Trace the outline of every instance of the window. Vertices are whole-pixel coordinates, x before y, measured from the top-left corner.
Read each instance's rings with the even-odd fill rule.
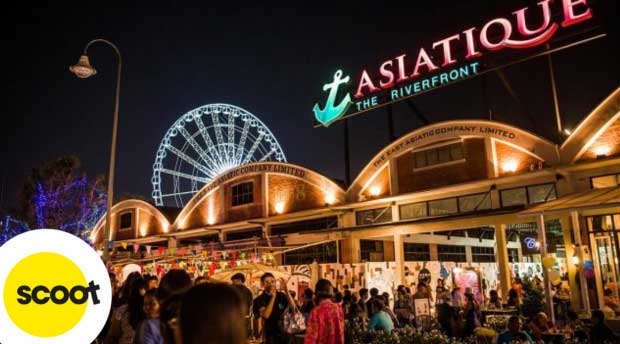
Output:
[[[466,262],[465,246],[445,245],[438,245],[438,259],[443,262],[447,261],[452,262]]]
[[[360,251],[361,259],[367,261],[384,261],[384,248],[383,241],[379,240],[360,240]]]
[[[620,230],[620,214],[614,214],[610,215],[604,215],[590,216],[586,218],[588,229],[591,232],[595,232],[615,230]]]
[[[478,194],[460,197],[458,198],[459,206],[459,211],[463,213],[476,211],[479,210],[491,209],[491,198],[489,193],[481,193],[483,194]]]
[[[507,249],[508,253],[508,257],[509,263],[517,263],[519,262],[518,255],[518,249],[516,248],[509,248]]]
[[[409,204],[404,204],[399,206],[400,215],[400,219],[403,220],[422,218],[429,216],[436,216],[473,212],[492,208],[490,194],[488,193],[477,194],[457,197]]]
[[[132,228],[133,216],[133,212],[127,212],[120,215],[119,228],[121,230],[127,230]]]
[[[481,227],[477,228],[467,229],[467,236],[470,238],[489,240],[495,240],[495,229],[491,227]]]
[[[543,203],[557,198],[557,196],[554,182],[549,184],[531,185],[533,186],[522,187],[500,190],[500,198],[502,207]]]
[[[527,191],[530,204],[541,203],[547,202],[547,201],[556,199],[556,193],[554,184],[543,184],[545,185],[528,186]]]
[[[292,265],[311,264],[316,259],[318,263],[337,263],[336,246],[336,242],[330,242],[325,244],[315,245],[285,253],[283,256],[284,264]]]
[[[430,248],[428,244],[404,243],[404,253],[405,261],[430,261]]]
[[[595,177],[591,177],[590,179],[592,188],[595,189],[611,187],[620,186],[620,174],[611,174],[613,175],[608,175]]]
[[[357,225],[367,225],[371,224],[388,222],[392,221],[391,206],[386,207],[367,210],[361,211],[356,212],[356,221]]]
[[[246,204],[250,204],[254,202],[253,197],[253,182],[249,181],[251,182],[246,182],[242,183],[232,186],[232,206],[237,206]]]
[[[262,236],[263,232],[261,228],[254,228],[256,229],[251,229],[239,231],[230,232],[226,233],[226,241],[232,241],[248,239],[257,238],[262,238]]]
[[[430,216],[436,216],[452,214],[458,213],[458,207],[456,198],[450,198],[448,199],[444,199],[432,201],[428,201],[429,213]]]
[[[404,220],[405,219],[411,219],[427,217],[427,202],[422,202],[420,203],[416,203],[400,205],[399,209],[400,213],[400,218]]]
[[[464,159],[462,144],[461,142],[445,145],[438,147],[414,152],[414,157],[415,169],[427,167]]]
[[[472,261],[475,262],[495,262],[495,255],[494,248],[492,247],[477,247],[473,246],[475,247],[471,247],[472,251]]]
[[[501,190],[500,195],[502,207],[506,207],[520,205],[527,205],[527,196],[525,188],[519,188],[515,189]]]
[[[337,216],[334,216],[321,218],[303,221],[281,224],[271,226],[271,235],[280,235],[303,232],[335,228],[339,227],[338,226]]]

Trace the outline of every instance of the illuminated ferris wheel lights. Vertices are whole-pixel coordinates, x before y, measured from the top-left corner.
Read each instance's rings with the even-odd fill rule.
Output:
[[[263,161],[287,161],[277,140],[265,125],[252,114],[240,108],[226,104],[211,104],[193,110],[180,117],[168,130],[159,147],[153,167],[153,176],[151,180],[153,187],[152,197],[157,205],[171,204],[181,206],[206,183],[228,170],[247,163]]]

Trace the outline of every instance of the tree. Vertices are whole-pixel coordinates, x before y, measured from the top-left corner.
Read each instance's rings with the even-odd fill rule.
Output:
[[[523,290],[524,298],[523,303],[521,307],[521,312],[525,317],[532,318],[540,312],[544,311],[545,304],[544,301],[544,297],[542,288],[536,285],[532,282],[528,280],[523,282]]]
[[[30,228],[52,228],[62,230],[83,238],[94,226],[97,220],[104,214],[106,207],[106,198],[104,180],[102,175],[90,181],[82,169],[80,160],[74,156],[65,156],[44,163],[41,167],[33,169],[32,174],[27,177],[21,190],[19,196],[22,217]]]

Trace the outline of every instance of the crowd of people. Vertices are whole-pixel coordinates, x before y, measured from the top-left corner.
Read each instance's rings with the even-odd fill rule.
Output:
[[[397,288],[392,299],[388,292],[380,293],[377,288],[352,290],[346,285],[340,291],[325,279],[320,279],[312,289],[308,287],[298,299],[293,291],[289,291],[285,279],[277,280],[269,271],[260,277],[262,291],[256,295],[246,286],[245,276],[239,273],[232,276],[230,283],[219,283],[200,276],[194,280],[183,270],[170,270],[159,280],[154,276],[143,276],[137,272],[130,274],[118,289],[113,274],[113,305],[108,322],[98,338],[98,343],[143,344],[179,344],[212,343],[239,344],[256,337],[266,344],[282,344],[302,341],[307,344],[344,344],[348,325],[370,330],[391,332],[408,326],[424,331],[439,329],[450,337],[470,337],[485,323],[482,309],[489,310],[521,304],[523,300],[523,289],[520,281],[515,281],[510,291],[507,304],[503,304],[496,291],[492,289],[483,302],[479,302],[472,289],[466,288],[463,294],[458,286],[447,288],[442,280],[438,280],[434,298],[426,283],[416,284],[414,292],[408,287],[402,285]],[[573,311],[568,310],[562,329],[551,323],[545,313],[539,313],[529,319],[516,315],[511,316],[503,333],[496,337],[497,343],[533,343],[539,341],[549,342],[549,334],[570,332],[570,337],[594,343],[620,340],[619,336],[605,325],[605,312],[593,311],[590,328],[586,327]]]

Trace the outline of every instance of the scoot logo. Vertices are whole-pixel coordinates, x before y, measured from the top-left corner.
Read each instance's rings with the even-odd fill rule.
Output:
[[[12,239],[0,248],[0,296],[0,342],[4,344],[19,343],[90,343],[104,326],[110,309],[111,299],[110,281],[105,267],[95,251],[77,237],[61,231],[51,230],[36,230],[27,232]]]

